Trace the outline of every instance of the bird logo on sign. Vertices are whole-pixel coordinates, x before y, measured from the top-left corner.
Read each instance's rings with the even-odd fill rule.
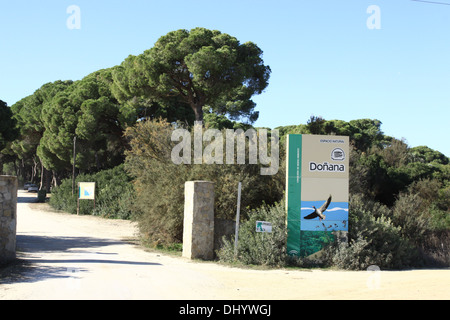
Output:
[[[304,219],[310,220],[319,217],[319,220],[323,220],[327,217],[322,213],[324,213],[330,204],[332,199],[332,198],[331,194],[328,199],[326,201],[320,208],[315,208],[317,207],[313,206],[314,210],[315,211],[304,217]]]

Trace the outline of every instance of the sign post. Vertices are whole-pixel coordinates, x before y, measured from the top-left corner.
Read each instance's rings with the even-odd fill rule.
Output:
[[[95,208],[95,189],[96,183],[94,182],[79,182],[78,185],[79,193],[78,191],[77,204],[77,215],[79,215],[79,200],[87,199],[88,200],[93,200],[94,202],[94,210]]]
[[[305,257],[313,254],[321,250],[325,242],[333,238],[336,231],[348,232],[348,197],[349,175],[349,138],[345,136],[305,135],[294,134],[287,137],[287,150],[286,197],[288,238],[287,243],[287,253],[292,256]]]
[[[235,236],[234,251],[234,255],[237,256],[238,242],[239,225],[240,221],[240,210],[241,194],[241,190],[242,184],[243,183],[239,182],[238,187],[237,207],[236,219],[235,230]]]

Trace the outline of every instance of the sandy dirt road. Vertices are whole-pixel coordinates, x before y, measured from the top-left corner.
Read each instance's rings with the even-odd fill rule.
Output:
[[[233,268],[209,262],[193,262],[185,259],[147,251],[124,240],[135,237],[136,226],[128,221],[108,220],[90,216],[78,216],[50,211],[45,204],[30,203],[35,196],[19,190],[17,237],[18,257],[27,262],[20,270],[0,279],[0,299],[123,299],[200,300],[233,299],[266,300],[293,299],[298,300],[315,299],[450,299],[450,270],[428,270],[359,272],[312,270],[256,270]]]

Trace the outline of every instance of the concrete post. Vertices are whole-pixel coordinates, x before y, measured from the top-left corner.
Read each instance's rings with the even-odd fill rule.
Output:
[[[183,251],[182,256],[191,259],[197,259],[212,260],[214,257],[214,183],[207,181],[190,181],[185,183],[185,199],[184,216],[183,239]]]
[[[0,265],[15,259],[16,255],[16,235],[17,213],[17,194],[18,184],[17,177],[9,176],[0,176]]]

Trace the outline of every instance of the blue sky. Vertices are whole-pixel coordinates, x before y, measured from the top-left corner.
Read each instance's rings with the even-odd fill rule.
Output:
[[[10,105],[33,92],[45,83],[60,80],[79,80],[93,71],[118,65],[130,54],[136,55],[152,47],[159,37],[173,30],[200,27],[219,30],[234,36],[242,42],[253,41],[264,51],[264,61],[272,70],[269,86],[263,94],[254,97],[261,118],[254,125],[269,127],[306,123],[311,115],[321,116],[326,119],[350,120],[364,118],[380,119],[385,134],[406,140],[410,146],[426,145],[450,156],[449,130],[450,124],[450,6],[407,0],[232,0],[225,1],[207,0],[142,1],[138,0],[72,0],[10,1],[0,0],[0,98]],[[66,11],[71,4],[80,7],[81,29],[68,29],[66,23],[70,15]],[[371,16],[366,9],[373,4],[380,8],[381,29],[368,29],[366,22]],[[450,2],[450,0],[438,0],[434,2]]]

